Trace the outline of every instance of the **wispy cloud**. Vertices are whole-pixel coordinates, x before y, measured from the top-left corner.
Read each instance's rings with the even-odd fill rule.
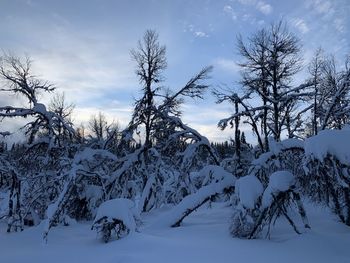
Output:
[[[210,36],[206,33],[202,31],[195,31],[194,34],[196,37],[201,37],[199,38],[208,37]]]
[[[334,25],[337,31],[341,33],[344,33],[345,31],[345,23],[343,19],[339,18],[335,18],[334,21]]]
[[[296,28],[303,34],[305,34],[309,32],[309,28],[305,21],[303,19],[299,18],[295,18],[291,19],[291,21],[292,25]]]
[[[239,0],[237,1],[243,5],[250,6],[254,7],[254,8],[262,13],[262,14],[267,15],[271,14],[273,11],[273,6],[266,2],[261,0],[262,1],[254,0]]]
[[[223,9],[224,13],[228,14],[233,20],[236,20],[237,19],[237,15],[235,11],[233,9],[231,5],[225,5]]]
[[[256,5],[256,8],[262,13],[266,15],[270,14],[271,12],[272,14],[273,9],[271,5],[266,3],[262,1],[258,1]]]
[[[214,66],[220,69],[230,73],[235,73],[239,72],[239,68],[240,69],[236,62],[230,59],[224,58],[218,58],[214,60]]]
[[[341,1],[318,0],[308,0],[305,4],[307,8],[320,16],[323,20],[327,21],[327,25],[331,26],[340,33],[345,33],[347,22],[346,23],[345,18],[350,11],[350,4],[347,0],[342,3]]]
[[[331,1],[327,0],[310,0],[306,1],[306,3],[307,6],[315,11],[320,14],[327,15],[331,15],[334,13],[334,9]]]
[[[192,24],[187,24],[185,21],[183,32],[187,33],[191,33],[194,37],[198,38],[202,38],[209,37],[209,34],[208,34],[204,31],[197,27],[196,27]]]

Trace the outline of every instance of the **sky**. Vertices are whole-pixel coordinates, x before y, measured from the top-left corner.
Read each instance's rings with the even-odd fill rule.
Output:
[[[64,92],[67,100],[75,104],[74,119],[75,124],[87,122],[94,113],[103,112],[110,121],[115,120],[124,126],[129,122],[134,100],[140,96],[140,86],[135,75],[135,64],[130,57],[130,50],[136,47],[137,43],[147,29],[155,29],[159,34],[159,41],[167,47],[168,66],[164,73],[165,79],[163,85],[175,90],[182,87],[191,77],[205,66],[213,65],[214,69],[208,82],[214,88],[224,86],[235,90],[239,89],[240,72],[237,63],[241,59],[235,47],[237,36],[241,35],[245,39],[258,30],[282,19],[288,24],[289,28],[300,38],[305,66],[320,45],[327,53],[333,53],[340,64],[344,62],[346,54],[350,54],[350,1],[344,0],[273,0],[162,0],[55,0],[0,0],[0,49],[11,52],[20,56],[29,55],[33,61],[34,74],[55,84],[58,92]],[[183,120],[213,141],[224,141],[234,134],[232,130],[221,131],[217,127],[218,121],[232,114],[232,107],[228,104],[217,104],[209,91],[203,101],[186,100],[183,109]],[[0,94],[0,105],[5,106],[18,99]],[[248,139],[253,140],[250,128],[246,126],[242,128],[247,134]],[[297,76],[301,82],[306,74],[305,70]]]

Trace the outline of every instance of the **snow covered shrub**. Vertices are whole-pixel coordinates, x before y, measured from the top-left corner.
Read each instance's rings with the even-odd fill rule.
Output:
[[[241,238],[248,238],[254,229],[255,223],[260,212],[258,203],[259,204],[263,190],[263,186],[259,180],[259,179],[252,175],[248,175],[240,178],[236,181],[235,188],[235,195],[236,199],[234,200],[236,207],[235,205],[232,221],[230,228],[230,231],[233,236]]]
[[[301,202],[299,193],[295,190],[295,178],[289,171],[278,171],[271,174],[267,187],[263,191],[263,184],[254,176],[250,175],[240,178],[236,183],[236,201],[237,203],[231,225],[230,230],[233,236],[241,238],[256,238],[260,236],[265,229],[266,231],[266,237],[270,235],[271,224],[274,224],[279,216],[284,216],[295,231],[296,233],[300,234],[300,232],[291,218],[288,214],[288,210],[293,207],[293,203],[298,207],[298,211],[303,221],[305,227],[308,228],[309,226],[305,211]]]
[[[298,178],[304,175],[302,164],[304,153],[304,141],[297,139],[287,139],[280,142],[277,142],[270,138],[269,143],[270,147],[270,151],[262,154],[256,159],[252,161],[248,174],[254,175],[258,177],[261,182],[265,185],[266,187],[269,181],[269,177],[273,172],[281,170],[287,170],[291,172]]]
[[[322,131],[317,135],[306,139],[305,144],[305,175],[303,183],[305,192],[314,200],[325,204],[330,207],[343,223],[350,225],[350,130],[328,130]]]
[[[229,230],[233,237],[244,238],[249,238],[255,226],[255,223],[257,215],[254,215],[252,212],[245,209],[241,207],[236,207],[233,213],[231,225]]]
[[[139,215],[134,203],[134,202],[128,199],[120,198],[109,200],[101,204],[98,209],[97,214],[94,221],[91,230],[95,229],[101,236],[102,240],[107,243],[113,235],[118,239],[124,237],[130,233],[135,231],[139,220]]]

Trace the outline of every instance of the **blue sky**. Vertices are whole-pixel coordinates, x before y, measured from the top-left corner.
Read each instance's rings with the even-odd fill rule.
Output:
[[[91,114],[103,111],[110,120],[115,119],[124,125],[129,121],[133,100],[138,94],[139,86],[134,73],[134,64],[130,57],[130,51],[141,37],[146,29],[154,29],[158,31],[161,42],[167,46],[168,67],[164,74],[166,78],[164,85],[174,89],[179,87],[204,66],[213,65],[214,69],[210,82],[213,86],[224,85],[237,88],[239,79],[239,69],[235,63],[241,59],[235,49],[236,36],[240,34],[246,37],[260,28],[282,19],[288,23],[290,30],[295,32],[302,40],[305,65],[317,47],[321,46],[328,52],[335,54],[340,63],[344,62],[345,55],[350,53],[350,35],[349,26],[350,0],[298,0],[292,1],[252,0],[202,0],[177,0],[142,0],[99,1],[59,0],[0,0],[0,49],[9,50],[19,55],[27,54],[32,57],[36,74],[51,81],[58,87],[58,91],[65,92],[67,99],[76,105],[74,118],[76,123],[87,121]],[[231,111],[230,105],[216,105],[209,92],[203,102],[186,101],[183,120],[213,140],[225,140],[232,134],[230,130],[223,132],[216,128],[218,120],[228,116]],[[0,103],[5,105],[11,98],[2,97]],[[297,76],[301,81],[305,74],[301,73]]]

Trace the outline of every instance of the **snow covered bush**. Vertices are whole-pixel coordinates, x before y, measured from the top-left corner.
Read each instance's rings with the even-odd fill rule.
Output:
[[[260,211],[259,208],[259,204],[263,190],[263,186],[259,180],[259,179],[252,175],[248,175],[240,178],[236,181],[235,188],[235,196],[236,200],[234,200],[234,211],[230,229],[231,234],[236,237],[244,238],[248,237],[253,230],[258,216]]]
[[[295,178],[289,171],[278,171],[271,174],[268,184],[264,191],[262,183],[254,176],[250,175],[240,178],[236,183],[236,197],[237,197],[235,209],[230,230],[233,236],[241,238],[257,238],[266,230],[266,236],[270,235],[271,224],[276,222],[277,217],[284,216],[297,234],[301,233],[296,226],[292,219],[288,214],[288,210],[294,207],[293,204],[296,206],[306,228],[310,227],[309,226],[305,211],[301,202],[299,193],[295,190]]]
[[[262,183],[266,187],[269,181],[269,177],[273,172],[281,170],[286,170],[290,171],[298,178],[304,176],[304,171],[302,166],[304,154],[304,141],[297,139],[287,139],[280,142],[277,142],[270,138],[269,143],[270,147],[270,151],[266,152],[262,154],[256,159],[251,162],[250,168],[248,174],[257,176]]]
[[[109,200],[101,204],[98,209],[97,214],[94,221],[91,230],[95,229],[101,236],[102,240],[106,243],[114,236],[118,239],[124,237],[130,233],[135,231],[138,223],[140,222],[138,211],[135,206],[134,202],[128,199],[120,198]]]
[[[303,182],[305,193],[315,201],[323,203],[330,207],[343,223],[350,225],[350,131],[345,129],[343,130],[328,130],[322,131],[317,135],[309,138],[305,140],[305,157],[304,161],[305,175]]]
[[[16,95],[25,102],[18,106],[18,101],[12,102],[14,105],[0,106],[0,120],[20,118],[25,122],[21,129],[24,133],[26,141],[18,147],[8,152],[9,159],[6,161],[7,171],[9,175],[8,179],[11,184],[8,190],[10,193],[8,215],[8,233],[12,230],[13,226],[16,231],[18,225],[22,228],[24,219],[30,215],[31,217],[43,219],[48,204],[58,196],[62,182],[61,171],[69,161],[72,148],[70,146],[74,132],[72,125],[67,115],[63,114],[64,109],[59,112],[50,110],[39,99],[40,93],[44,92],[48,93],[54,91],[54,87],[46,81],[40,79],[32,74],[30,58],[22,59],[5,53],[0,59],[0,80],[2,87],[1,91]]]

